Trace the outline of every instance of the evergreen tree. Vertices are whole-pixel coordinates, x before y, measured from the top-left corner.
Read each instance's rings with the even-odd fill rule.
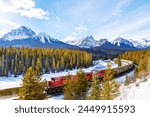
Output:
[[[45,61],[45,73],[48,73],[50,70],[49,62],[48,61],[48,57]]]
[[[100,84],[97,73],[95,72],[94,71],[92,78],[92,83],[91,87],[90,96],[89,95],[88,99],[93,100],[99,100],[100,98],[100,93],[101,89],[100,86],[101,88]]]
[[[29,67],[26,72],[22,80],[22,86],[20,90],[19,91],[19,99],[24,100],[41,100],[46,98],[46,95],[44,93],[45,82],[41,82],[41,78],[37,78],[38,76],[37,72],[35,71],[34,70],[32,67]]]
[[[109,80],[114,79],[114,72],[111,68],[111,65],[109,64],[107,64],[107,70],[106,68],[105,73],[103,77],[103,81],[105,82],[106,81],[111,81]]]
[[[52,71],[55,72],[56,68],[55,57],[54,57],[52,61]]]
[[[140,60],[138,66],[137,73],[137,77],[140,78],[146,77],[148,74],[147,75],[148,71],[148,68],[147,70],[148,64],[148,60],[147,60],[144,58]]]
[[[111,100],[115,98],[115,96],[116,98],[119,92],[119,84],[115,81],[113,77],[114,75],[113,69],[112,71],[110,64],[109,66],[108,64],[108,67],[105,71],[105,73],[103,79],[102,85],[101,88],[102,88],[101,93],[101,97],[99,97],[103,100]]]
[[[30,48],[23,47],[21,48],[10,47],[6,48],[0,47],[0,76],[7,76],[9,72],[10,73],[13,74],[16,76],[20,74],[24,74],[25,71],[31,66],[35,69],[37,70],[40,75],[45,72],[46,73],[47,73],[51,70],[53,72],[62,70],[66,69],[70,69],[70,70],[77,67],[77,66],[80,67],[89,66],[92,64],[92,59],[92,54],[89,54],[89,53],[77,50],[60,49],[56,49]],[[88,64],[87,60],[86,60],[83,59],[86,58],[84,57],[89,58],[88,61],[91,62],[91,64]]]
[[[88,87],[88,82],[85,76],[85,74],[81,69],[77,72],[76,77],[77,77],[75,81],[75,89],[76,87],[75,92],[75,96],[77,100],[85,100],[86,99],[86,95]]]
[[[88,83],[86,78],[85,77],[85,73],[81,70],[79,70],[76,74],[76,79],[72,80],[70,75],[69,74],[66,78],[64,89],[64,99],[69,100],[84,100],[86,99],[86,95],[88,87]]]
[[[150,67],[149,66],[150,64],[149,63],[150,53],[149,55],[150,51],[150,50],[138,50],[140,51],[126,52],[124,53],[119,56],[123,59],[130,60],[134,62],[134,64],[137,64],[138,66],[135,70],[135,74],[136,78],[142,78],[148,75]]]
[[[67,75],[66,78],[66,79],[64,83],[64,90],[63,88],[64,94],[64,99],[67,100],[75,100],[75,87],[76,89],[74,80],[71,79],[71,75]]]
[[[36,71],[38,76],[41,77],[42,73],[42,64],[40,58],[38,58],[36,63],[35,70]]]
[[[126,78],[124,82],[124,85],[127,86],[130,84],[130,79],[128,75],[126,75]]]
[[[121,66],[122,65],[120,56],[118,56],[117,61],[118,66]]]

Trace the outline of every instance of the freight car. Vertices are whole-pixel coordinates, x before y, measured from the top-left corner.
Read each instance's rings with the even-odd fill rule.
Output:
[[[65,76],[61,76],[59,77],[51,78],[51,80],[47,82],[46,92],[49,94],[53,94],[57,93],[62,92],[63,86],[64,88],[64,83],[66,78]],[[112,68],[114,71],[114,75],[119,75],[126,72],[134,67],[133,62],[131,61],[122,60],[123,63],[125,63],[124,65],[116,67],[117,68]],[[86,79],[90,81],[91,79],[92,81],[92,77],[93,71],[89,72],[86,72],[85,75]],[[101,81],[103,76],[104,76],[105,72],[105,70],[99,70],[101,71],[97,71],[98,77]],[[71,79],[74,79],[72,80],[76,79],[76,75],[71,75]]]

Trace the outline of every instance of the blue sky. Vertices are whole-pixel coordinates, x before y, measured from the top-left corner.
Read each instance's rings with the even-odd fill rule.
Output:
[[[22,25],[26,26],[38,33],[42,32],[46,32],[52,37],[62,40],[79,39],[88,35],[92,35],[96,39],[106,38],[111,39],[116,35],[121,36],[125,38],[131,38],[135,40],[137,39],[146,38],[150,39],[150,0],[0,0],[0,36],[11,30],[12,28],[16,28]]]

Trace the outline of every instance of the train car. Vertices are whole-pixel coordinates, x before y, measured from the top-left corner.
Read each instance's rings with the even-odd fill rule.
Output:
[[[98,76],[99,80],[100,79],[104,76],[105,72],[105,70],[102,70],[97,72]]]
[[[116,68],[113,68],[115,76],[116,75],[120,75],[120,74],[125,72],[133,68],[134,67],[133,63],[128,64],[123,66],[120,66]]]
[[[63,88],[65,79],[65,76],[60,76],[62,77],[51,78],[51,80],[47,82],[46,92],[49,94],[53,94],[59,92],[61,92]]]
[[[92,80],[92,72],[86,72],[85,75],[86,79],[88,80]]]
[[[48,94],[54,94],[58,92],[61,92],[63,90],[64,84],[66,77],[67,76],[61,76],[59,77],[51,78],[51,80],[47,82],[47,86],[46,90]],[[120,75],[120,74],[125,72],[133,68],[134,67],[133,62],[129,61],[125,61],[126,63],[125,65],[117,67],[118,68],[113,68],[115,76],[116,75]],[[89,72],[86,72],[85,75],[86,79],[89,81],[93,80],[92,79],[92,77],[93,71]],[[99,70],[101,71],[96,71],[98,75],[98,77],[101,81],[105,73],[105,70]],[[71,75],[71,79],[74,80],[76,79],[76,75]]]

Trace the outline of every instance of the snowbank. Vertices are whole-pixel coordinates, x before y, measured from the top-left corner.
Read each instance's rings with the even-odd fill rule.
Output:
[[[14,77],[13,75],[9,77],[0,77],[0,90],[5,89],[17,87],[20,87],[22,75],[21,75],[17,77]]]
[[[130,84],[129,86],[125,86],[122,84],[120,88],[120,94],[117,98],[117,100],[150,100],[150,75],[145,78],[146,79],[148,80],[146,81],[138,80],[134,83]]]

